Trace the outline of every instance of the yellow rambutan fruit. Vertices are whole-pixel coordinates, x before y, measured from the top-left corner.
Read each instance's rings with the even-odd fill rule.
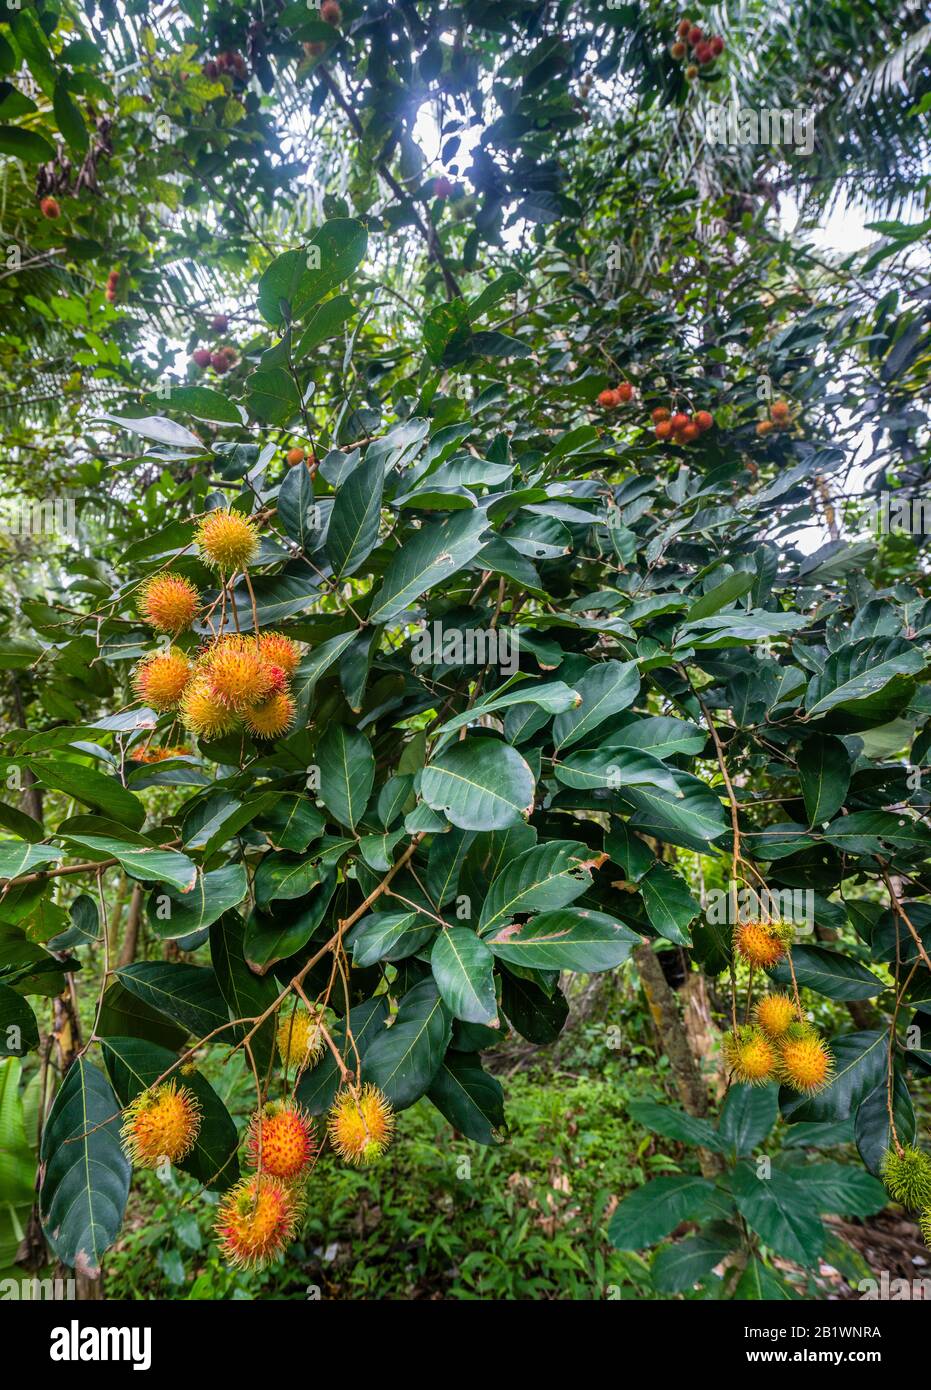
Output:
[[[201,1124],[200,1104],[190,1089],[171,1080],[139,1093],[124,1111],[121,1135],[124,1147],[133,1164],[140,1167],[155,1168],[165,1158],[174,1163],[186,1156],[195,1143]]]
[[[324,1017],[324,1010],[318,1009],[313,1014],[302,1011],[289,1011],[286,1016],[282,1016],[276,1034],[277,1047],[282,1064],[287,1071],[293,1070],[300,1072],[322,1055],[325,1045],[321,1027]]]
[[[722,1046],[727,1062],[736,1079],[740,1082],[755,1085],[764,1085],[774,1078],[777,1064],[777,1053],[772,1041],[758,1028],[746,1025],[724,1035]]]
[[[266,700],[270,692],[272,677],[255,641],[247,637],[229,635],[221,638],[207,652],[201,660],[200,668],[213,694],[229,709],[242,712]]]
[[[791,1024],[779,1042],[779,1077],[782,1082],[796,1091],[810,1094],[819,1091],[829,1078],[833,1065],[833,1057],[826,1044],[814,1028],[807,1024],[796,1022]]]
[[[791,925],[782,923],[769,923],[761,921],[750,921],[737,925],[734,932],[734,947],[738,954],[751,965],[768,969],[785,956],[792,933]]]
[[[197,736],[209,739],[221,737],[233,731],[238,725],[237,717],[213,692],[205,679],[195,676],[186,687],[181,703],[181,714],[185,726]]]
[[[197,542],[199,553],[206,564],[227,576],[247,567],[254,560],[259,548],[259,538],[254,524],[250,518],[237,511],[226,509],[217,509],[207,513],[200,519],[197,529]]]
[[[359,1090],[347,1087],[339,1092],[330,1110],[327,1129],[330,1140],[337,1153],[345,1160],[359,1167],[371,1163],[382,1155],[391,1142],[395,1119],[393,1110],[387,1099],[377,1087],[368,1083]]]
[[[200,601],[196,588],[183,576],[168,573],[153,576],[141,587],[138,605],[141,616],[156,630],[174,635],[190,627],[196,615]]]
[[[773,1038],[780,1038],[798,1018],[795,1002],[790,996],[780,993],[772,993],[766,995],[759,1000],[755,1008],[754,1015],[757,1023],[767,1035]]]
[[[893,1147],[884,1154],[881,1164],[880,1173],[885,1187],[894,1200],[911,1209],[919,1209],[931,1206],[931,1156],[917,1146],[905,1146],[900,1154]]]
[[[300,660],[300,650],[294,641],[280,633],[272,631],[261,633],[257,640],[262,655],[270,665],[280,667],[288,678],[292,676]]]
[[[295,716],[295,702],[286,691],[277,691],[265,702],[247,711],[244,717],[245,723],[250,732],[261,738],[275,738],[284,735],[292,726]]]
[[[299,1105],[283,1102],[272,1102],[253,1115],[248,1136],[248,1155],[252,1165],[282,1180],[289,1181],[301,1176],[308,1167],[315,1149],[315,1138],[312,1124],[306,1112]]]
[[[187,656],[173,647],[169,652],[153,654],[139,663],[134,674],[134,685],[137,693],[147,704],[160,711],[176,708],[191,676],[192,668]]]
[[[284,1251],[297,1229],[302,1210],[299,1191],[267,1173],[263,1172],[250,1175],[237,1182],[225,1195],[219,1205],[215,1229],[222,1252],[231,1265],[249,1268],[260,1267]]]

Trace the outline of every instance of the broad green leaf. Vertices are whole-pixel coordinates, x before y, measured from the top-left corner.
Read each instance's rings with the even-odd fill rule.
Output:
[[[209,926],[224,914],[241,903],[248,890],[248,881],[245,869],[242,864],[229,864],[208,873],[199,872],[193,889],[188,892],[171,889],[156,890],[147,901],[147,919],[154,936],[161,940],[175,940],[192,934]]]
[[[80,1055],[66,1072],[43,1131],[41,1157],[44,1168],[39,1200],[43,1230],[52,1249],[63,1263],[93,1277],[99,1270],[103,1255],[115,1240],[122,1224],[130,1183],[130,1165],[120,1142],[119,1104],[108,1080],[86,1057]]]
[[[424,800],[433,810],[442,811],[453,825],[466,830],[504,829],[527,818],[532,810],[534,795],[534,778],[529,766],[516,750],[494,739],[471,737],[453,744],[434,757],[422,773],[421,790]]]
[[[760,1086],[732,1083],[728,1090],[718,1123],[718,1134],[720,1142],[739,1156],[752,1153],[766,1138],[775,1124],[778,1114],[778,1088],[774,1085]]]
[[[822,736],[807,739],[800,750],[797,762],[801,787],[809,823],[814,826],[830,820],[843,804],[849,787],[851,766],[850,757],[844,744],[837,738]]]
[[[115,970],[114,975],[131,993],[196,1036],[205,1036],[228,1022],[228,1011],[213,971],[207,967],[159,961],[135,963]]]
[[[365,561],[377,543],[384,481],[384,462],[377,456],[370,455],[337,489],[327,533],[326,553],[332,567],[334,579],[339,580],[355,572]]]
[[[363,1059],[362,1078],[379,1087],[396,1109],[403,1109],[411,1105],[428,1090],[443,1060],[451,1033],[451,1018],[433,980],[429,978],[412,989],[402,998],[394,1024],[379,1034],[370,1045]]]
[[[666,865],[658,862],[639,880],[639,886],[650,923],[660,935],[680,945],[691,945],[688,927],[700,911],[700,904],[693,896],[684,878]]]
[[[438,929],[437,924],[416,912],[378,912],[369,914],[358,922],[345,937],[345,945],[352,950],[352,960],[355,967],[363,968],[381,961],[391,962],[401,960],[415,953],[435,935]]]
[[[36,872],[59,861],[63,856],[63,852],[55,846],[30,844],[22,841],[0,841],[0,879],[7,880],[16,878],[23,874]]]
[[[481,548],[482,538],[488,527],[488,519],[480,507],[466,512],[458,512],[442,522],[432,523],[411,534],[394,554],[386,569],[381,587],[375,596],[369,612],[369,621],[374,624],[384,624],[396,618],[428,589],[450,578],[471,561]]]
[[[797,1180],[786,1171],[773,1167],[768,1176],[760,1176],[754,1165],[742,1161],[734,1170],[731,1179],[731,1189],[739,1211],[750,1228],[779,1255],[805,1267],[815,1265],[824,1250],[825,1234],[816,1203],[809,1196],[802,1169]]]
[[[505,1122],[503,1090],[499,1081],[483,1069],[478,1054],[449,1050],[446,1055],[427,1093],[429,1099],[456,1130],[472,1141],[486,1145],[494,1145],[501,1141]]]
[[[727,1213],[728,1205],[726,1197],[709,1180],[691,1174],[675,1174],[654,1178],[637,1188],[619,1203],[611,1219],[607,1236],[615,1248],[625,1250],[640,1250],[661,1240],[685,1220],[701,1221],[719,1218]]]
[[[659,1294],[670,1294],[683,1292],[700,1283],[707,1283],[713,1271],[733,1250],[736,1239],[717,1234],[706,1236],[691,1236],[657,1251],[652,1262],[651,1271],[654,1287]]]
[[[838,952],[811,945],[795,945],[792,950],[792,966],[799,986],[809,988],[829,998],[841,1001],[872,998],[887,988],[879,978],[857,962]],[[770,974],[777,983],[788,986],[793,982],[787,963],[781,962]]]
[[[464,927],[452,927],[437,933],[430,956],[430,962],[435,982],[444,1001],[454,1017],[468,1022],[497,1026],[498,1014],[494,983],[494,955],[472,929]]]
[[[537,915],[523,924],[512,924],[500,927],[485,938],[492,953],[501,959],[529,969],[595,972],[613,968],[627,960],[634,946],[640,943],[639,935],[605,914],[575,907],[569,907]]]
[[[516,915],[562,908],[575,901],[591,884],[591,869],[599,863],[599,857],[580,841],[554,840],[530,849],[507,862],[493,880],[482,907],[478,927],[483,936]]]
[[[317,746],[316,758],[320,771],[319,797],[340,825],[353,829],[363,814],[372,790],[375,766],[371,742],[355,729],[336,723],[328,728]]]
[[[830,1046],[834,1059],[834,1069],[828,1084],[820,1091],[811,1096],[800,1094],[783,1087],[780,1093],[780,1111],[788,1122],[832,1122],[844,1119],[856,1111],[860,1104],[877,1086],[885,1073],[888,1037],[886,1032],[869,1030],[843,1035],[832,1040]]]
[[[103,811],[105,815],[135,830],[139,830],[145,819],[145,809],[136,796],[124,788],[116,779],[84,766],[62,760],[50,761],[32,760],[29,767],[41,784],[55,789]]]
[[[553,729],[554,744],[559,748],[565,748],[591,735],[601,724],[633,703],[639,690],[640,676],[636,662],[622,662],[611,660],[597,665],[574,684],[582,698],[579,705],[559,715],[555,721]]]

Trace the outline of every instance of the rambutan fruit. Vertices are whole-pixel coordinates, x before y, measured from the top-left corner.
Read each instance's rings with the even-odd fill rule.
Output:
[[[210,739],[222,737],[236,729],[238,721],[236,714],[215,695],[204,677],[195,676],[185,689],[181,702],[181,715],[186,728],[199,737]]]
[[[698,438],[701,432],[698,425],[694,421],[690,421],[680,432],[681,441],[688,444]]]
[[[59,218],[61,214],[61,210],[60,205],[54,197],[48,196],[40,200],[39,206],[42,213],[46,218],[53,220]]]
[[[688,17],[683,17],[677,25],[676,32],[677,36],[681,38],[687,38],[692,26],[691,21]]]
[[[672,44],[670,51],[672,57],[678,61],[685,57],[687,50],[686,44],[680,40]]]
[[[207,369],[211,362],[211,353],[206,349],[201,348],[194,351],[191,358],[194,364],[201,370]]]
[[[725,46],[725,42],[721,36],[714,36],[710,41],[710,45],[713,57],[718,57],[724,50]]]
[[[196,588],[184,576],[168,573],[153,575],[140,589],[138,606],[141,616],[156,630],[174,635],[190,627],[196,615],[200,601]]]
[[[247,1148],[250,1164],[287,1182],[298,1178],[306,1171],[314,1152],[315,1142],[313,1127],[309,1117],[300,1106],[285,1102],[272,1102],[253,1115],[248,1136]]]
[[[192,667],[186,655],[173,647],[169,652],[153,654],[139,663],[134,674],[134,683],[137,693],[147,704],[159,711],[172,709],[176,707],[191,676]]]
[[[229,326],[229,320],[227,315],[222,313],[214,315],[210,325],[212,331],[218,333],[225,333]]]
[[[722,1045],[725,1057],[736,1079],[741,1082],[753,1085],[764,1085],[774,1078],[778,1061],[777,1052],[771,1040],[758,1028],[746,1025],[725,1035]]]
[[[300,1072],[322,1055],[325,1045],[321,1027],[324,1015],[321,1009],[312,1014],[302,1011],[289,1012],[280,1022],[276,1034],[276,1042],[282,1064],[287,1071],[293,1070]]]
[[[790,408],[788,404],[785,400],[780,399],[773,402],[770,408],[770,414],[773,421],[780,423],[788,420],[790,416]]]
[[[672,434],[672,424],[670,420],[662,420],[655,425],[655,435],[658,440],[667,440]]]
[[[699,67],[692,62],[685,68],[685,76],[687,80],[691,81],[697,78],[699,73]]]
[[[330,1140],[337,1153],[345,1160],[358,1166],[367,1165],[380,1157],[391,1143],[394,1126],[394,1112],[386,1097],[377,1087],[368,1082],[360,1089],[345,1088],[339,1092],[330,1110],[327,1129]]]
[[[340,26],[342,19],[342,12],[338,0],[324,0],[320,7],[320,16],[323,21],[333,26]]]
[[[671,418],[671,424],[673,432],[678,432],[684,430],[686,426],[690,423],[690,419],[689,415],[680,411],[674,414]]]
[[[621,403],[628,403],[632,400],[634,393],[634,389],[632,384],[628,382],[621,382],[616,389],[616,395]]]
[[[734,932],[734,947],[738,954],[752,966],[763,968],[770,968],[786,955],[792,932],[791,924],[749,921],[738,924]]]
[[[306,456],[304,449],[295,447],[288,451],[286,455],[286,461],[289,466],[294,467],[304,462]]]
[[[222,1252],[232,1266],[248,1268],[261,1267],[283,1252],[292,1239],[299,1224],[302,1209],[299,1191],[296,1186],[286,1184],[266,1172],[249,1175],[242,1179],[227,1192],[219,1204],[215,1229]]]
[[[697,62],[702,65],[706,65],[713,61],[713,54],[709,43],[702,41],[694,48],[694,57]]]
[[[921,1209],[931,1207],[931,1156],[917,1146],[905,1146],[900,1154],[892,1147],[884,1154],[880,1168],[880,1175],[889,1194],[893,1199],[909,1209]]]
[[[801,1093],[812,1094],[821,1089],[829,1078],[833,1065],[833,1057],[825,1042],[811,1025],[799,1022],[793,1022],[779,1041],[779,1078],[785,1085]]]
[[[772,420],[761,420],[757,422],[755,429],[758,436],[762,437],[768,435],[774,428],[774,424]]]
[[[272,688],[272,679],[268,665],[255,639],[236,634],[222,637],[201,657],[200,670],[212,693],[227,709],[241,713],[266,700]]]
[[[617,406],[619,399],[615,390],[611,388],[607,388],[599,393],[597,399],[598,404],[606,409],[611,409]]]
[[[652,412],[651,417],[655,425],[671,419],[671,411],[665,407],[657,407]]]
[[[268,631],[260,634],[257,639],[262,657],[271,665],[280,667],[290,679],[300,662],[301,652],[297,644],[289,638],[278,632]]]
[[[207,513],[200,519],[197,529],[197,542],[199,553],[206,564],[226,575],[231,574],[246,567],[254,560],[259,548],[259,538],[254,524],[250,518],[237,511],[225,509],[217,509]]]
[[[244,717],[244,722],[251,733],[258,737],[268,739],[281,737],[286,734],[293,724],[295,716],[295,702],[286,690],[279,690],[264,702],[248,710]]]
[[[699,410],[694,417],[694,422],[701,432],[705,432],[712,427],[714,422],[713,415],[708,410]]]
[[[792,1023],[799,1020],[795,1003],[790,996],[780,993],[770,993],[761,998],[756,1005],[754,1014],[757,1024],[770,1038],[779,1038],[784,1035]]]
[[[195,1143],[201,1124],[200,1104],[190,1089],[171,1080],[139,1093],[124,1111],[121,1135],[124,1147],[133,1164],[138,1167],[155,1168],[165,1158],[174,1163],[185,1157]]]
[[[694,25],[688,30],[687,39],[690,46],[695,47],[703,40],[703,32],[699,25]]]

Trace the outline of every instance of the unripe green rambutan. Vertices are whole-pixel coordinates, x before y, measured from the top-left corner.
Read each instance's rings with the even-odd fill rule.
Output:
[[[777,1062],[777,1055],[773,1042],[758,1028],[746,1024],[725,1035],[722,1045],[727,1062],[737,1081],[753,1085],[764,1085],[773,1079]]]
[[[921,1212],[919,1220],[919,1225],[922,1236],[927,1246],[931,1249],[931,1208],[927,1208]]]
[[[916,1146],[906,1146],[900,1154],[892,1147],[883,1156],[880,1171],[883,1182],[892,1199],[911,1209],[931,1208],[931,1156]]]

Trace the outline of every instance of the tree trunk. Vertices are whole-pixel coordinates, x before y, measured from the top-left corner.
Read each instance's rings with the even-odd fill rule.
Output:
[[[705,1083],[690,1049],[688,1036],[680,1014],[675,995],[667,983],[660,962],[651,945],[643,944],[634,949],[633,954],[661,1048],[669,1059],[680,1100],[687,1113],[696,1117],[704,1117],[708,1109],[708,1096]],[[699,1159],[702,1172],[705,1176],[713,1176],[724,1171],[722,1157],[699,1148]]]

